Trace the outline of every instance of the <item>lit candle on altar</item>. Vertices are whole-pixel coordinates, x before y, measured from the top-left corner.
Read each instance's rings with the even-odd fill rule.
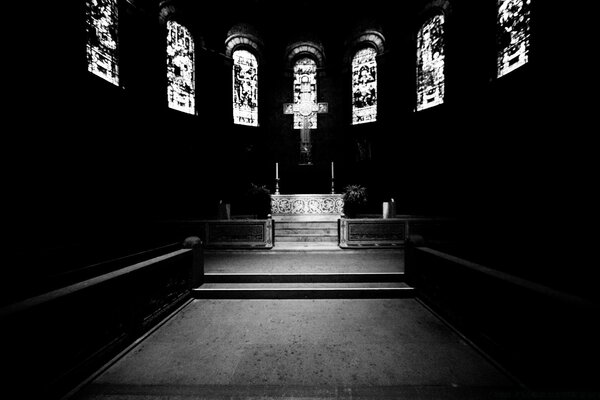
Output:
[[[334,176],[334,163],[332,160],[331,165],[331,177],[333,180]]]
[[[278,179],[278,164],[276,161],[276,166],[275,170],[276,174],[276,179]]]

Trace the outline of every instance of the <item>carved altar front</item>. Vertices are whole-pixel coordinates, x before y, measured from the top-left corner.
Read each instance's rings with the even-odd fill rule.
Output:
[[[342,215],[344,202],[341,194],[303,194],[275,195],[271,195],[271,212],[273,216],[292,215]]]

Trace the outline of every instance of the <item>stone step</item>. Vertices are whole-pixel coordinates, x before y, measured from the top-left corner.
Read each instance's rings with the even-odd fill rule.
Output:
[[[300,299],[333,298],[406,298],[415,296],[414,289],[402,282],[384,282],[336,283],[328,282],[325,283],[206,283],[192,290],[193,297],[197,299]]]
[[[403,282],[405,278],[404,272],[350,272],[348,273],[205,273],[204,277],[205,283],[337,283],[380,282]]]
[[[337,242],[338,240],[337,235],[313,235],[315,236],[307,235],[290,235],[280,236],[276,235],[275,239],[275,243],[284,242]]]
[[[276,222],[274,225],[275,230],[282,229],[338,229],[338,225],[337,222]]]
[[[273,248],[269,250],[271,254],[282,252],[290,252],[295,253],[302,252],[302,253],[319,251],[317,252],[326,252],[330,254],[333,252],[339,252],[343,251],[347,253],[349,251],[354,251],[352,250],[347,250],[340,248],[337,239],[336,241],[326,242],[284,242],[276,241]]]
[[[296,236],[300,235],[313,236],[320,236],[318,235],[327,236],[338,236],[338,230],[326,229],[287,229],[285,230],[275,230],[275,237],[286,236]]]
[[[285,222],[325,222],[329,221],[337,223],[341,216],[336,214],[330,215],[309,214],[295,215],[283,215],[273,214],[272,218],[276,223]]]
[[[276,229],[274,230],[276,234],[279,233],[289,233],[293,234],[312,233],[335,234],[337,235],[338,231],[337,228],[298,228],[300,229],[294,228],[287,228],[285,229]]]

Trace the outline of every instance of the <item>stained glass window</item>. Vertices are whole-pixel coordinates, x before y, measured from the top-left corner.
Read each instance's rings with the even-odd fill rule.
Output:
[[[528,62],[530,31],[530,8],[531,0],[498,0],[498,34],[497,38],[498,42],[497,76],[500,77],[512,71]]]
[[[246,50],[236,50],[233,54],[233,116],[235,124],[254,126],[258,126],[258,63],[256,58],[253,54]]]
[[[352,124],[358,124],[376,121],[377,115],[377,75],[376,50],[372,48],[365,48],[358,51],[355,55],[352,61],[352,90],[353,96],[352,103],[353,107],[352,114]]]
[[[440,104],[444,103],[444,81],[445,77],[444,72],[444,16],[440,14],[429,19],[418,32],[417,43],[417,110],[425,109]]]
[[[302,58],[295,63],[294,70],[294,103],[300,112],[294,114],[294,129],[302,129],[304,126],[304,121],[307,115],[307,129],[317,129],[317,113],[315,112],[318,108],[317,101],[316,75],[317,69],[315,61],[310,58]]]
[[[86,20],[87,42],[86,50],[87,57],[88,71],[118,86],[119,82],[118,55],[118,13],[117,0],[88,0],[86,3]]]
[[[191,114],[195,114],[195,70],[194,41],[188,29],[174,21],[167,21],[167,69],[168,91],[168,106],[173,109]]]

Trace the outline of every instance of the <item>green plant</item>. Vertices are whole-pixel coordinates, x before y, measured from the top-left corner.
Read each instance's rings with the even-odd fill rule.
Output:
[[[358,184],[350,184],[345,187],[343,195],[344,205],[344,213],[349,217],[354,217],[360,211],[364,210],[368,200],[367,191],[366,187]]]

